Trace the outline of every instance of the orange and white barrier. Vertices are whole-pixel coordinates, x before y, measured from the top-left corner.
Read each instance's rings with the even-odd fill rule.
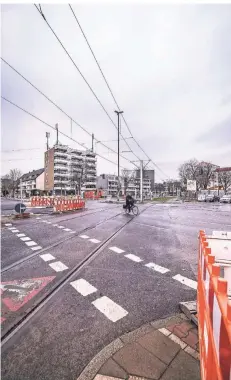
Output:
[[[31,197],[31,207],[50,207],[54,206],[54,204],[55,198],[53,197],[35,196],[33,197]]]
[[[79,197],[75,197],[77,198],[68,199],[64,199],[60,198],[61,199],[55,199],[54,204],[54,212],[60,212],[71,211],[80,209],[85,208],[85,201]]]
[[[204,231],[200,231],[199,238],[198,284],[197,302],[198,314],[199,335],[201,366],[201,376],[202,380],[231,380],[231,271],[231,260],[230,249],[231,240],[219,238],[214,235],[210,236],[206,236]]]

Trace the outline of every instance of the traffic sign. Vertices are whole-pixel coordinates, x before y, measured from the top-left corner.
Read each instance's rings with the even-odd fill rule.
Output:
[[[17,311],[25,304],[36,295],[50,282],[56,277],[54,276],[50,276],[48,277],[36,278],[21,280],[17,280],[6,282],[1,282],[0,286],[1,290],[2,297],[1,298],[3,303],[7,306],[10,311]]]
[[[24,213],[26,209],[26,206],[22,203],[18,203],[17,205],[16,203],[15,210],[16,212],[22,214],[20,213]]]

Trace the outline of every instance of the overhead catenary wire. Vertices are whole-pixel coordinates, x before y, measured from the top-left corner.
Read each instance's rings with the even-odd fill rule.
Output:
[[[68,56],[77,70],[78,72],[81,76],[96,99],[107,116],[113,125],[116,129],[117,131],[117,127],[114,121],[109,114],[97,95],[77,65],[65,47],[62,42],[46,19],[44,13],[42,12],[41,5],[39,10],[39,8],[35,3],[34,5],[51,31],[53,33],[57,40],[60,44],[65,52]],[[129,148],[134,155],[139,159],[139,158],[131,149],[126,140],[120,132],[120,134],[125,143]]]
[[[29,80],[16,69],[8,62],[3,58],[1,56],[1,60],[7,65],[23,79],[29,84],[38,92],[44,97],[60,111],[66,116],[74,123],[79,127],[86,133],[90,136],[92,136],[92,134],[84,127],[76,121],[69,115],[59,106],[52,100],[43,92],[37,87]],[[99,140],[96,138],[95,137],[95,141],[101,145],[108,149],[112,152],[116,154],[118,153],[113,149],[105,144],[104,142]],[[123,159],[127,161],[131,164],[135,166],[138,166],[135,164],[130,160],[124,156],[120,154],[120,155]]]
[[[3,96],[1,96],[2,99],[19,109],[32,117],[36,119],[45,125],[46,125],[56,131],[56,128],[51,125],[38,117],[30,112],[21,107],[15,103],[11,101]],[[79,145],[86,150],[91,150],[87,148],[86,148],[84,143],[81,143],[76,140],[75,139],[60,131],[59,132],[60,134],[69,139],[73,141]],[[114,162],[107,158],[103,156],[98,153],[95,153],[97,156],[115,165],[117,165],[118,164]]]
[[[69,4],[68,4],[75,19],[79,27],[88,46],[99,69],[102,76],[114,101],[119,111],[121,111],[121,109],[119,105],[108,82],[98,61],[90,44],[76,15],[71,5]],[[169,176],[165,174],[161,168],[149,157],[139,143],[134,137],[128,124],[124,116],[124,114],[121,115],[121,116],[131,136],[137,145],[145,155],[150,162],[160,171],[167,177],[169,177]],[[133,153],[140,161],[140,158],[133,152]],[[126,142],[127,145],[129,149],[131,149],[128,143]]]

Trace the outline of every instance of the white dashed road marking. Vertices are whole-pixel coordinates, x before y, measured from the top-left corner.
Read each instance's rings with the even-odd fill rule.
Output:
[[[66,227],[62,226],[57,227],[60,229],[64,229]]]
[[[36,247],[31,247],[32,250],[35,251],[43,248],[40,246],[34,246]]]
[[[57,272],[58,272],[68,269],[68,267],[66,265],[59,261],[55,262],[48,265]]]
[[[151,262],[151,263],[146,264],[145,266],[154,270],[163,274],[169,272],[170,270],[164,267],[163,267]]]
[[[117,247],[110,247],[109,249],[117,253],[121,253],[125,252],[125,251]]]
[[[171,277],[174,279],[189,287],[193,288],[193,289],[197,290],[197,282],[193,280],[192,280],[180,275],[180,274],[175,275],[177,276]]]
[[[59,225],[57,224],[53,224],[54,227],[57,227]]]
[[[37,246],[37,243],[33,241],[32,241],[25,242],[26,245],[30,247],[31,246]]]
[[[20,231],[16,229],[14,230],[10,230],[14,233],[18,233]]]
[[[32,240],[28,237],[21,237],[20,239],[23,241],[29,241]]]
[[[37,221],[38,220],[42,219],[40,217],[36,217]]]
[[[109,298],[105,296],[99,298],[92,302],[92,304],[110,320],[113,322],[115,322],[126,316],[128,313],[128,312]]]
[[[7,229],[12,230],[16,229],[14,228],[16,227],[10,227]]]
[[[137,256],[133,254],[128,254],[126,255],[125,256],[125,257],[135,262],[141,262],[144,261]]]
[[[45,262],[50,261],[55,259],[56,258],[52,255],[48,253],[49,254],[44,254],[39,256],[45,261]]]
[[[68,232],[72,230],[68,228],[67,228],[66,228],[63,230]]]
[[[93,243],[99,243],[100,241],[96,239],[89,239],[89,241],[91,241]]]
[[[85,280],[84,279],[81,279],[74,281],[69,284],[79,293],[84,296],[86,296],[93,293],[97,291],[97,289]]]
[[[84,239],[88,239],[90,237],[86,235],[80,235],[80,237]]]
[[[13,225],[10,223],[7,223],[4,225],[8,227]]]
[[[15,236],[21,237],[25,237],[26,235],[22,233],[20,233]]]

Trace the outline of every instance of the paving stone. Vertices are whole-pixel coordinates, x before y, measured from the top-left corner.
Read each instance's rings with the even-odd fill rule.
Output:
[[[125,379],[128,375],[114,360],[110,358],[100,369],[99,372],[99,374],[107,376],[116,377],[116,378]]]
[[[156,329],[163,328],[161,327],[166,327],[167,324],[176,324],[182,322],[181,314],[180,314],[176,316],[172,316],[164,319],[160,319],[156,321],[151,322],[152,327],[154,327]]]
[[[154,330],[154,328],[149,324],[147,324],[131,332],[127,333],[120,337],[121,340],[125,343],[131,343],[147,333],[155,331]]]
[[[94,379],[95,380],[121,380],[119,378],[109,377],[111,376],[106,376],[98,374],[97,374]]]
[[[193,324],[188,321],[183,321],[183,322],[175,324],[167,324],[167,329],[174,333],[174,334],[180,338],[186,337],[191,329],[195,326]]]
[[[157,330],[156,331],[151,333],[147,334],[139,339],[138,342],[140,344],[150,352],[167,364],[169,364],[179,351],[180,350],[180,346],[179,345],[175,343],[163,334]]]
[[[192,348],[188,346],[187,346],[184,351],[186,352],[195,358],[195,359],[200,360],[200,357],[198,352]]]
[[[190,331],[189,331],[188,335],[185,337],[181,338],[183,342],[184,341],[188,345],[194,349],[198,348],[197,347],[197,344],[199,340],[198,335],[196,335]]]
[[[140,345],[135,342],[130,344],[129,344],[124,347],[117,352],[113,357],[114,360],[130,374],[134,376],[143,377],[150,379],[155,379],[155,380],[159,379],[162,373],[163,373],[167,366],[161,361],[146,350]]]
[[[201,379],[200,374],[200,370],[199,361],[195,359],[183,351],[180,351],[171,363],[163,375],[160,379],[161,380],[199,380]]]

